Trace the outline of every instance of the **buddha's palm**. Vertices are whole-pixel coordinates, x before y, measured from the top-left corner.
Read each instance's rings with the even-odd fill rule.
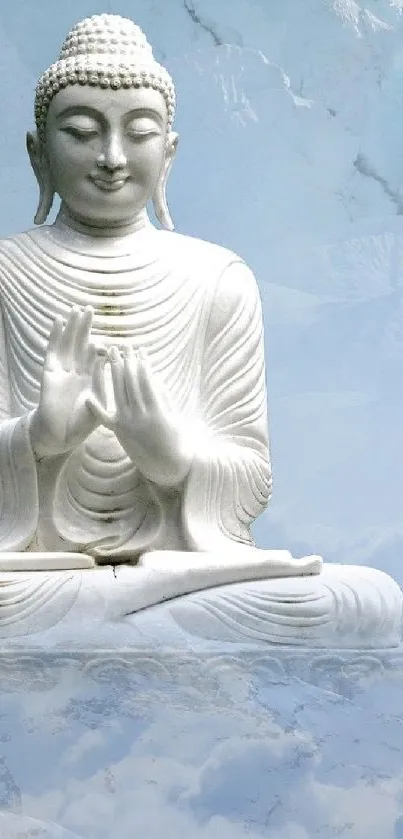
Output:
[[[84,441],[99,423],[97,419],[87,406],[87,399],[90,393],[94,393],[101,404],[105,404],[102,369],[103,360],[97,356],[97,349],[89,342],[93,316],[93,310],[89,307],[81,311],[77,308],[73,308],[64,327],[61,318],[56,318],[50,336],[44,364],[39,403],[32,416],[30,427],[31,441],[35,452],[38,456],[57,455],[71,450]]]
[[[114,414],[110,414],[96,397],[89,397],[88,404],[99,422],[113,430],[118,440],[133,462],[146,478],[161,486],[175,486],[185,477],[191,465],[192,459],[191,445],[187,445],[188,437],[177,413],[173,410],[169,396],[152,371],[144,352],[135,353],[131,348],[127,348],[123,358],[117,348],[113,346],[108,353],[108,359],[111,366],[115,406]]]

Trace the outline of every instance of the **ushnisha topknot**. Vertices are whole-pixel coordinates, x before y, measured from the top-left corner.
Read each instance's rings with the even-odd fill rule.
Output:
[[[166,102],[168,117],[168,129],[172,126],[175,110],[175,91],[173,82],[167,70],[154,59],[152,49],[141,29],[132,21],[117,15],[103,14],[89,17],[76,24],[67,36],[63,44],[58,61],[53,64],[43,73],[36,88],[35,105],[35,120],[39,138],[44,141],[47,115],[50,103],[59,90],[73,84],[88,85],[114,89],[136,87],[150,87],[160,91]]]

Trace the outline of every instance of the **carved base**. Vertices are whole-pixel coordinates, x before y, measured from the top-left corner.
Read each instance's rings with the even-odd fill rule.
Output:
[[[146,639],[153,645],[161,644],[196,648],[211,644],[264,644],[300,648],[365,649],[386,649],[398,646],[402,639],[403,594],[395,581],[385,573],[366,567],[325,565],[322,573],[312,576],[320,567],[321,559],[313,557],[293,561],[288,552],[253,551],[254,562],[238,556],[234,559],[168,551],[145,555],[137,566],[121,565],[63,571],[0,572],[0,639],[12,639],[12,646],[26,644],[26,635],[33,636],[32,643],[49,648],[68,644],[74,647],[134,647]],[[294,576],[290,576],[291,563],[295,563]],[[278,576],[282,566],[284,576]]]

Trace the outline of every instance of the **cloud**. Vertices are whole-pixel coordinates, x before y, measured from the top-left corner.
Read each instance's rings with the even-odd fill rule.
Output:
[[[62,761],[65,765],[77,763],[87,754],[94,749],[100,748],[105,745],[105,736],[99,729],[87,731],[70,747],[62,757]]]
[[[391,780],[379,778],[377,782],[371,784],[363,782],[357,783],[348,788],[312,781],[310,793],[308,798],[313,806],[317,823],[327,826],[330,835],[342,835],[343,828],[350,839],[394,839],[396,822],[402,814],[403,774]]]
[[[10,813],[0,813],[0,836],[6,839],[82,839],[84,838],[55,824],[51,824],[24,816],[20,816]]]
[[[146,833],[156,839],[176,839],[190,835],[194,839],[244,839],[246,829],[249,839],[307,839],[314,835],[324,839],[347,832],[350,839],[394,839],[394,826],[403,813],[403,774],[383,769],[388,764],[394,731],[394,745],[398,744],[400,729],[381,723],[371,726],[371,738],[368,742],[368,718],[355,705],[317,691],[311,691],[289,685],[289,711],[285,707],[283,723],[279,723],[266,707],[266,715],[251,713],[235,718],[206,704],[205,713],[198,714],[167,708],[158,712],[155,705],[149,710],[153,719],[121,758],[107,761],[100,753],[99,770],[84,777],[71,777],[75,760],[80,771],[88,750],[95,752],[105,747],[97,733],[87,732],[67,754],[63,786],[48,789],[43,795],[23,794],[22,809],[37,818],[65,825],[74,833],[87,839],[109,839],[112,834],[127,839]],[[276,687],[278,705],[287,693],[279,695]],[[329,734],[332,723],[337,734]]]

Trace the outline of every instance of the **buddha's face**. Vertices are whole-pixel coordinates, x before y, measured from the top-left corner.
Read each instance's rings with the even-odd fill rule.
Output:
[[[167,112],[164,98],[160,92],[150,88],[134,88],[114,90],[88,86],[70,85],[58,93],[50,103],[46,127],[46,156],[54,188],[71,215],[82,223],[94,226],[120,227],[131,223],[152,197],[158,181],[168,164],[167,157],[172,156],[174,148],[167,133]]]

